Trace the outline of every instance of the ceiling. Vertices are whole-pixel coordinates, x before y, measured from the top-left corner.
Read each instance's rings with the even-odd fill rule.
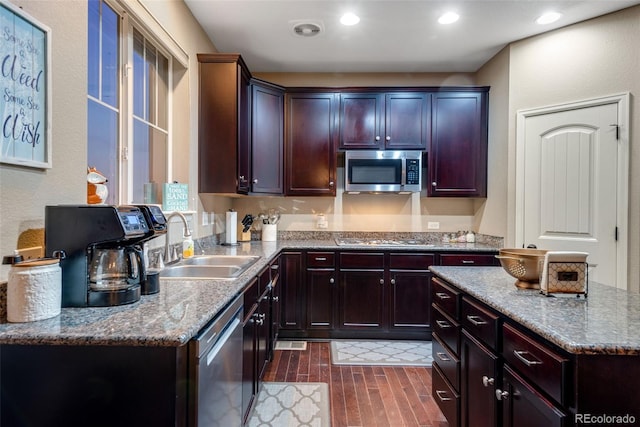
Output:
[[[637,0],[592,0],[588,1],[524,0],[469,0],[463,1],[441,0],[278,0],[184,0],[219,52],[240,53],[251,70],[259,72],[475,72],[508,43],[638,4]],[[296,23],[316,23],[322,30],[312,38],[294,34],[293,28]],[[561,19],[552,24],[538,25],[534,21],[540,14],[552,10],[562,13]],[[345,26],[339,23],[340,15],[349,11],[357,14],[361,19],[359,25]],[[448,11],[455,11],[461,17],[455,24],[443,25],[437,23],[438,16]]]

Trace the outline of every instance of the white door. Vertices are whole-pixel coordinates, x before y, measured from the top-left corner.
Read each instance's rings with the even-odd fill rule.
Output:
[[[518,163],[516,172],[518,181],[518,198],[517,219],[520,232],[516,234],[516,243],[525,247],[533,243],[540,249],[588,252],[589,279],[605,284],[626,288],[626,247],[621,251],[619,247],[621,233],[626,233],[626,219],[621,231],[620,217],[626,218],[626,194],[620,188],[620,160],[625,158],[620,154],[620,111],[618,102],[589,105],[522,115],[519,119]]]

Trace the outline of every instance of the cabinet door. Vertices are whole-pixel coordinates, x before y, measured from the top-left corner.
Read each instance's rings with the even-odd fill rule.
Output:
[[[496,426],[498,421],[498,403],[495,392],[498,382],[499,363],[498,356],[478,342],[469,334],[463,330],[461,344],[461,414],[462,426],[466,427],[475,426]]]
[[[367,149],[378,150],[384,148],[384,95],[376,93],[342,93],[340,96],[340,148],[345,149]]]
[[[537,427],[541,426],[556,427],[562,427],[570,425],[570,418],[567,414],[547,400],[530,385],[505,364],[503,372],[503,388],[497,391],[497,396],[502,400],[503,424],[504,427]]]
[[[432,94],[432,121],[431,140],[429,150],[429,182],[427,186],[429,196],[451,196],[486,197],[487,163],[487,108],[488,96],[486,92],[440,92]]]
[[[426,329],[430,327],[431,290],[430,288],[431,273],[427,271],[400,271],[390,270],[390,300],[390,309],[391,319],[390,328],[395,329]]]
[[[422,150],[426,149],[430,128],[430,123],[429,119],[430,115],[430,94],[426,93],[395,93],[386,95],[385,104],[385,122],[384,143],[385,149],[418,149]]]
[[[333,93],[290,93],[285,96],[285,149],[286,153],[285,168],[285,196],[336,196],[336,185],[335,178],[336,172],[337,108],[337,96]]]
[[[249,83],[250,75],[240,55],[224,54],[199,54],[199,82],[198,169],[199,193],[225,193],[248,192],[249,178]]]
[[[284,330],[291,329],[303,329],[303,300],[302,285],[303,281],[302,272],[302,252],[284,252],[280,258],[280,288],[281,316],[280,329]]]
[[[307,297],[306,313],[307,315],[307,329],[324,329],[331,330],[334,326],[334,320],[335,292],[336,282],[335,277],[336,273],[334,269],[307,269],[306,275]]]
[[[282,194],[284,190],[283,149],[284,138],[283,134],[284,118],[284,98],[283,91],[254,82],[252,85],[251,148],[252,165],[251,170],[251,192],[256,193]]]
[[[340,299],[339,303],[340,315],[340,329],[361,329],[386,328],[386,323],[384,317],[385,309],[384,305],[385,297],[384,289],[385,285],[383,270],[376,271],[370,270],[350,270],[340,272]]]

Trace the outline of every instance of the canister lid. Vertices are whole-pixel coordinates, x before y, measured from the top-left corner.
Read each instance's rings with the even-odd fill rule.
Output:
[[[41,258],[37,259],[26,261],[21,262],[13,264],[13,267],[33,267],[49,265],[57,264],[59,263],[59,259],[55,258]]]

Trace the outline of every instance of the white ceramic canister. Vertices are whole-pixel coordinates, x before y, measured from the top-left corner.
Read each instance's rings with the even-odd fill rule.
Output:
[[[40,259],[42,260],[29,261],[13,264],[10,270],[7,288],[7,321],[12,322],[28,322],[46,319],[56,316],[61,313],[62,285],[62,272],[58,259]]]
[[[277,239],[277,224],[263,224],[262,227],[262,241],[276,241]]]

